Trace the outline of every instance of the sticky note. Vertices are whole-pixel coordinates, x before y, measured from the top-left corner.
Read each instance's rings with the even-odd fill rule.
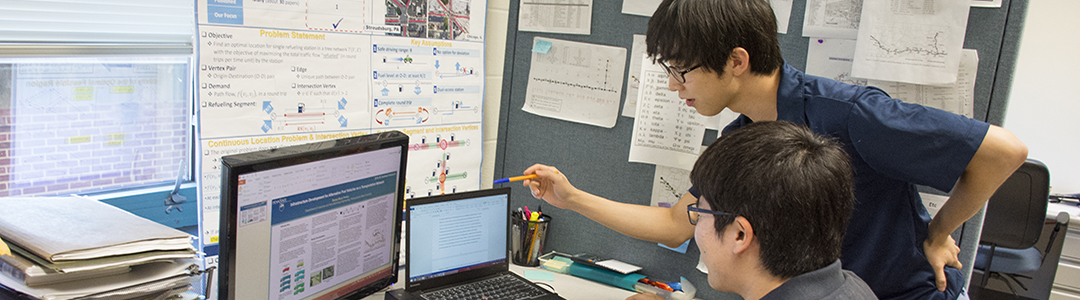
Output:
[[[523,277],[530,280],[555,281],[554,273],[546,271],[532,270],[523,270]]]
[[[678,247],[674,248],[661,244],[658,243],[657,245],[664,248],[684,254],[685,254],[688,248],[689,240],[688,240]]]
[[[0,255],[6,255],[11,256],[11,253],[9,248],[1,239],[0,242]]]
[[[535,44],[532,50],[534,52],[535,52],[543,54],[549,53],[548,52],[552,46],[552,42],[544,40],[540,40],[538,39]]]
[[[572,264],[573,262],[570,258],[558,255],[554,255],[556,256],[553,256],[552,260],[560,262],[567,264]]]

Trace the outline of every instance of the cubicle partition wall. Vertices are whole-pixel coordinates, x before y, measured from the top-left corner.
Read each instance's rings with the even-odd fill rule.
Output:
[[[632,49],[633,34],[645,34],[648,17],[622,14],[622,1],[593,1],[591,35],[556,34],[518,31],[520,1],[511,1],[501,102],[499,137],[494,178],[520,175],[523,170],[536,163],[556,166],[580,189],[611,199],[629,203],[649,205],[655,167],[651,164],[627,162],[634,119],[620,116],[612,129],[538,116],[521,110],[525,101],[534,37],[540,37],[621,47]],[[695,269],[699,253],[692,241],[685,254],[662,248],[652,243],[628,237],[605,227],[577,213],[544,205],[544,213],[552,215],[559,222],[552,224],[546,251],[553,250],[569,253],[588,253],[633,263],[644,267],[643,272],[654,278],[674,281],[683,276],[700,285],[706,285],[705,275]],[[1027,4],[1026,0],[1003,0],[1000,8],[971,8],[964,48],[978,50],[979,64],[974,93],[974,118],[1000,125],[1004,115],[1021,31]],[[784,58],[794,67],[804,70],[809,39],[802,36],[802,25],[806,1],[794,1],[788,33],[779,35]],[[954,235],[961,244],[965,273],[969,275],[982,218],[981,212]],[[533,198],[525,187],[514,188],[512,206],[540,206],[542,202]],[[704,299],[736,299],[738,297],[713,291],[703,287],[700,292]],[[707,145],[716,139],[717,131],[708,129],[703,143]],[[626,93],[624,76],[622,85],[624,101]]]

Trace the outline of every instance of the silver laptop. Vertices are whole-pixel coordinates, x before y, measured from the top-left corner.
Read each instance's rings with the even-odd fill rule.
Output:
[[[509,199],[510,187],[411,199],[406,200],[406,276],[404,289],[387,292],[387,299],[419,299],[432,300],[455,299],[563,299],[555,294],[509,271]]]

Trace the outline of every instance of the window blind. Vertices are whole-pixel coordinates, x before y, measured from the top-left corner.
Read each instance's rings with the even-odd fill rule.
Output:
[[[151,53],[162,54],[191,53],[194,27],[194,0],[180,0],[123,1],[115,0],[56,0],[40,1],[18,0],[0,0],[0,49],[0,54],[17,54],[22,53],[30,55],[53,54],[98,54],[122,52],[126,54]]]

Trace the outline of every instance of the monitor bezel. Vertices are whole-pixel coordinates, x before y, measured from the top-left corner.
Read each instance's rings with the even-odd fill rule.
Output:
[[[221,158],[222,170],[219,218],[219,245],[220,253],[218,257],[218,300],[239,299],[236,293],[236,270],[231,263],[236,261],[236,241],[238,210],[237,202],[238,192],[238,179],[240,175],[339,157],[346,155],[398,147],[402,150],[394,203],[392,248],[390,276],[376,281],[334,299],[360,299],[396,283],[398,279],[402,215],[404,204],[405,181],[409,136],[399,131],[389,131],[380,133],[331,140],[225,156]]]

